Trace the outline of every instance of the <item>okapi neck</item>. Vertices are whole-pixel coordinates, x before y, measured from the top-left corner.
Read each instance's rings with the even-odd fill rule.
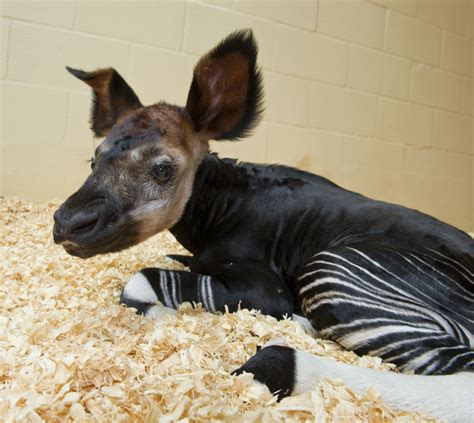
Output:
[[[236,165],[237,161],[232,159],[221,159],[214,153],[208,153],[200,164],[195,177],[192,193],[188,201],[180,220],[169,230],[184,247],[193,252],[218,235],[222,236],[227,226],[231,224],[232,216],[238,213],[239,205],[242,201],[249,184],[249,175]]]

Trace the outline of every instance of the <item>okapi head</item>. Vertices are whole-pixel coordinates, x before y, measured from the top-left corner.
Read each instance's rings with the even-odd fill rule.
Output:
[[[69,72],[90,86],[93,94],[90,126],[96,137],[106,137],[96,150],[91,162],[92,172],[78,191],[68,198],[55,213],[54,240],[73,255],[84,258],[98,254],[122,250],[174,225],[180,218],[192,191],[194,177],[199,165],[209,148],[208,140],[235,140],[247,136],[258,122],[262,111],[262,78],[256,63],[257,46],[251,30],[234,32],[200,59],[196,65],[185,108],[162,102],[144,107],[135,93],[115,69],[109,68],[89,72],[68,68]]]

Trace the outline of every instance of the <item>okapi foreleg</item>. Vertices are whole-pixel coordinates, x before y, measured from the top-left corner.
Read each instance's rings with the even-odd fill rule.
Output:
[[[290,293],[283,281],[276,273],[257,262],[239,262],[212,266],[212,275],[183,271],[167,270],[156,268],[146,268],[135,274],[124,288],[121,297],[121,303],[137,309],[139,313],[147,315],[154,314],[157,300],[171,309],[177,309],[182,302],[201,303],[206,310],[212,312],[225,311],[226,305],[231,312],[237,310],[240,304],[241,308],[258,309],[263,313],[280,319],[285,315],[291,316],[294,308]]]

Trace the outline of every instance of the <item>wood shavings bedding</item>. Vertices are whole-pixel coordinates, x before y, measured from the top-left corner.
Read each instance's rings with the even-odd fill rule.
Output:
[[[411,421],[435,421],[427,415],[389,409],[374,390],[361,397],[351,392],[341,381],[329,380],[300,395],[286,398],[278,403],[265,387],[252,382],[253,376],[249,374],[234,376],[230,374],[256,352],[256,347],[275,337],[283,337],[291,345],[306,351],[353,364],[388,371],[394,367],[372,357],[359,357],[332,342],[314,339],[305,333],[297,322],[279,321],[254,311],[242,310],[233,314],[214,315],[187,304],[182,305],[177,316],[165,316],[160,322],[136,315],[134,311],[118,304],[121,288],[135,272],[144,267],[180,268],[177,264],[165,259],[164,254],[184,252],[169,233],[164,233],[124,252],[82,260],[68,255],[51,241],[52,214],[58,204],[34,205],[15,198],[0,201],[0,216],[2,228],[0,252],[1,279],[0,288],[0,419],[7,421],[143,421],[147,422],[196,421]]]

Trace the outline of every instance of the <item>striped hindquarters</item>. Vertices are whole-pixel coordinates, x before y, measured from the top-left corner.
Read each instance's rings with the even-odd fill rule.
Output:
[[[472,264],[459,262],[434,251],[429,251],[422,253],[400,252],[389,249],[353,248],[347,247],[321,252],[314,255],[299,278],[299,294],[303,311],[321,336],[337,341],[346,348],[364,354],[379,356],[398,365],[403,370],[411,370],[423,374],[445,374],[463,370],[474,370],[474,281]]]

